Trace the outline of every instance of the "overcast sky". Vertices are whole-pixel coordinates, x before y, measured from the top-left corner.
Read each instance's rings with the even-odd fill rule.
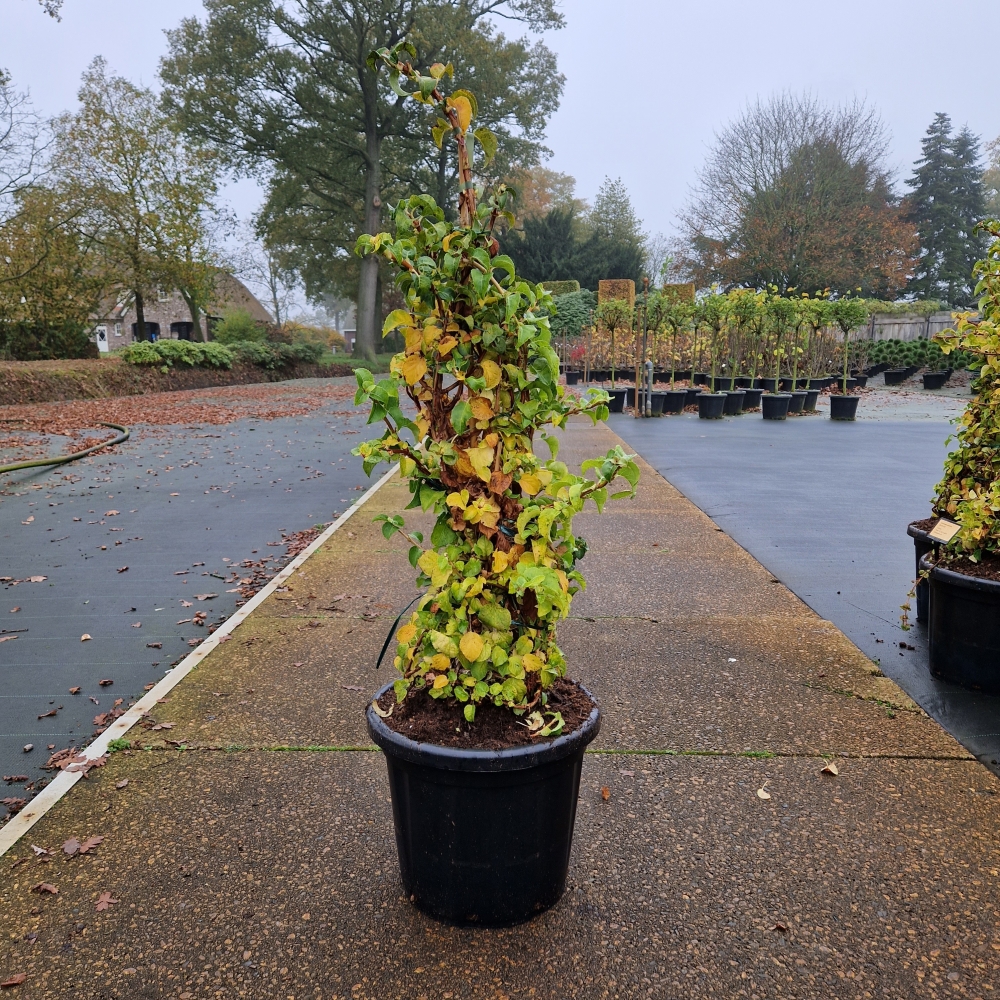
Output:
[[[944,111],[988,141],[1000,134],[1000,103],[987,76],[986,41],[1000,38],[1000,4],[977,0],[734,0],[562,0],[568,26],[548,38],[567,80],[562,106],[550,125],[548,144],[555,153],[549,166],[578,178],[578,194],[591,199],[605,175],[622,177],[648,230],[669,232],[715,133],[748,102],[782,89],[806,91],[832,104],[862,96],[878,106],[893,136],[890,158],[901,179],[908,175],[922,135],[935,112]],[[80,73],[95,55],[105,55],[114,70],[138,82],[155,83],[156,66],[165,49],[164,29],[201,10],[199,0],[66,0],[61,23],[50,20],[35,0],[0,0],[0,62],[20,86],[29,88],[40,111],[53,113],[74,105]],[[245,186],[233,194],[234,207],[244,215],[254,208],[255,194]]]

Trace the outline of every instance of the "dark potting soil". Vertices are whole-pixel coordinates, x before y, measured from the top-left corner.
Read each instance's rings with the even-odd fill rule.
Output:
[[[1000,556],[994,555],[986,555],[980,562],[974,563],[964,558],[957,558],[945,561],[941,560],[937,564],[942,568],[971,577],[1000,582]]]
[[[936,515],[932,517],[911,522],[911,526],[918,530],[928,532],[934,528],[939,519]]]
[[[521,719],[507,708],[498,708],[490,702],[477,705],[474,722],[470,724],[464,718],[462,704],[432,699],[424,689],[411,689],[404,701],[397,705],[395,692],[391,688],[377,700],[382,711],[394,710],[384,721],[394,731],[417,742],[471,750],[500,750],[548,741],[532,737]],[[593,701],[576,683],[560,677],[549,690],[549,701],[543,712],[553,711],[562,713],[564,725],[561,735],[565,735],[581,727],[593,709]]]

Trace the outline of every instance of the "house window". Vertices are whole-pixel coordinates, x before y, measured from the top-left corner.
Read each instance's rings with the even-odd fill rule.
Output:
[[[171,296],[168,290],[160,287],[157,291],[157,297],[159,302],[165,302],[169,300]]]
[[[122,323],[116,322],[114,325],[114,337],[122,337]]]

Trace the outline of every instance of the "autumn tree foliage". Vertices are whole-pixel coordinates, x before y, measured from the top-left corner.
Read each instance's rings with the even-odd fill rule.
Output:
[[[843,293],[860,291],[869,297],[892,298],[907,285],[918,248],[915,232],[892,188],[884,160],[888,139],[876,111],[861,102],[832,109],[811,98],[784,94],[750,106],[719,135],[700,176],[697,190],[682,216],[683,239],[677,249],[679,263],[699,285],[793,288],[807,294],[827,289]]]

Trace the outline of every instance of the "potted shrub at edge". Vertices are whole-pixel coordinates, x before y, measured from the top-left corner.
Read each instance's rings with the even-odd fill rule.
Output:
[[[383,331],[401,330],[406,348],[391,361],[392,378],[376,383],[370,372],[359,370],[357,401],[371,401],[370,422],[388,425],[383,436],[356,449],[369,473],[381,461],[398,461],[417,506],[437,516],[429,545],[397,515],[382,516],[384,535],[402,534],[424,593],[396,634],[395,663],[400,677],[380,690],[366,712],[369,732],[386,754],[402,883],[412,902],[430,915],[457,924],[507,925],[526,919],[555,903],[564,891],[584,749],[599,731],[600,711],[586,690],[569,681],[554,632],[584,580],[574,566],[587,547],[571,531],[573,517],[589,498],[602,510],[612,481],[622,475],[627,487],[612,497],[634,496],[639,469],[620,447],[582,466],[596,478],[576,476],[556,458],[557,438],[541,433],[553,456],[544,461],[532,451],[536,433],[549,423],[562,428],[571,414],[585,414],[595,421],[607,417],[607,393],[596,391],[581,399],[565,396],[547,322],[552,301],[541,287],[518,279],[511,259],[499,255],[493,226],[509,216],[504,184],[478,206],[468,145],[474,138],[489,157],[496,141],[487,130],[470,131],[477,104],[468,91],[441,92],[451,68],[437,64],[423,77],[407,62],[415,50],[406,42],[370,56],[371,66],[388,66],[394,91],[435,107],[440,114],[433,138],[457,144],[460,188],[458,221],[451,224],[431,197],[416,195],[394,206],[395,235],[361,236],[356,252],[381,255],[398,271],[397,284],[407,305],[388,316]],[[411,420],[399,407],[400,388],[417,408]]]
[[[993,693],[1000,693],[1000,518],[1000,481],[995,463],[995,443],[1000,435],[1000,220],[987,220],[976,227],[994,237],[985,258],[976,263],[974,274],[978,279],[979,317],[970,312],[955,314],[956,326],[935,336],[946,355],[958,349],[975,354],[982,362],[975,393],[963,414],[957,434],[958,446],[945,460],[944,477],[937,487],[933,512],[959,524],[959,532],[950,542],[923,556],[920,562],[921,571],[929,576],[929,657],[932,673],[956,683]]]

